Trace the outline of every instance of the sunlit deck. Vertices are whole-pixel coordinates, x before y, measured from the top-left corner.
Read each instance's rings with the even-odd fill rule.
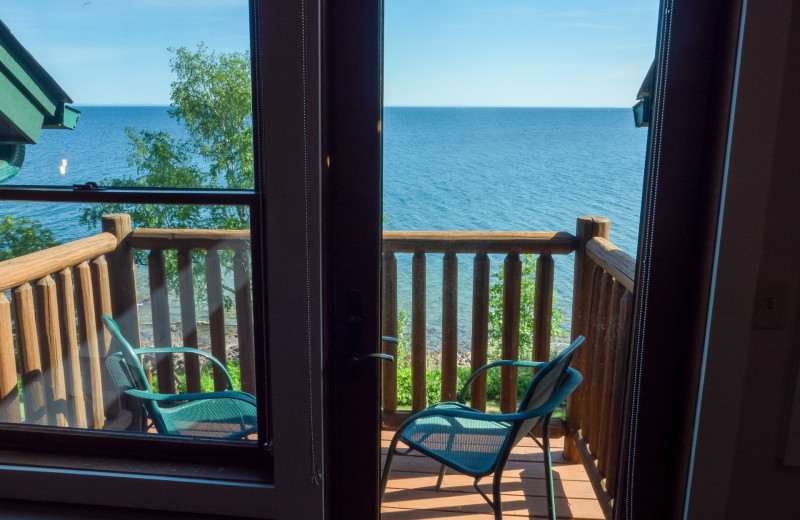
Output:
[[[477,520],[490,520],[494,518],[491,509],[481,496],[473,489],[471,477],[449,472],[445,477],[441,490],[435,489],[439,468],[438,464],[426,457],[416,453],[395,457],[382,506],[382,519],[387,520],[417,520],[447,518]],[[542,451],[530,438],[526,438],[512,451],[505,471],[502,485],[504,518],[545,518],[547,513]],[[563,438],[552,440],[553,468],[557,518],[587,519],[604,519],[603,514],[583,465],[567,463],[562,459]],[[382,431],[382,453],[385,457],[393,431]],[[491,494],[491,478],[485,478],[482,484],[485,491]]]

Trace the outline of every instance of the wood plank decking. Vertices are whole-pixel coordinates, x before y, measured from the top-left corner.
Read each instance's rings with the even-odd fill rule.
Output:
[[[382,520],[422,520],[446,518],[470,520],[493,520],[492,510],[472,486],[472,478],[450,472],[445,476],[441,490],[435,489],[439,466],[432,460],[415,453],[395,457],[382,506]],[[505,470],[502,485],[504,518],[544,518],[547,513],[542,452],[530,438],[525,438],[512,452]],[[599,520],[604,518],[591,485],[582,465],[565,463],[561,457],[563,438],[552,441],[552,455],[557,517],[566,519]],[[382,454],[385,458],[393,432],[382,431]],[[481,488],[491,496],[491,478],[484,478]]]

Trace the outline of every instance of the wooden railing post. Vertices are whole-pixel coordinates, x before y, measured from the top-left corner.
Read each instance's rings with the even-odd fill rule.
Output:
[[[554,281],[554,261],[551,255],[543,254],[538,257],[536,267],[534,306],[534,316],[533,361],[549,362],[550,354],[550,344],[552,329],[553,287]]]
[[[43,372],[48,412],[48,425],[64,427],[68,425],[66,407],[66,395],[62,357],[61,337],[59,327],[58,304],[56,285],[51,276],[46,276],[38,281],[34,287],[37,312],[37,332],[39,341],[41,363]]]
[[[255,344],[251,287],[251,275],[248,250],[241,249],[235,251],[233,259],[233,266],[236,312],[239,347],[241,390],[252,394],[256,394],[255,369]]]
[[[397,262],[394,253],[389,252],[383,254],[382,285],[382,335],[393,337],[397,337]],[[397,365],[399,361],[397,357],[397,344],[389,341],[382,341],[382,352],[391,356],[395,359],[395,363],[382,363],[382,408],[385,413],[394,413],[397,408]]]
[[[80,355],[84,397],[86,402],[87,424],[93,429],[102,429],[105,422],[103,399],[102,379],[94,303],[94,298],[90,267],[84,262],[74,267],[75,279],[75,291],[77,304],[78,326],[80,340]]]
[[[458,262],[456,254],[450,251],[444,254],[443,265],[442,331],[442,345],[441,364],[442,376],[441,401],[452,401],[456,400],[457,384],[457,308],[458,302],[457,298],[458,286]]]
[[[223,291],[220,256],[218,250],[208,250],[205,257],[205,268],[206,274],[209,323],[209,330],[212,355],[220,361],[223,365],[227,366],[227,352],[225,334],[225,327],[223,297]],[[226,389],[226,383],[223,370],[215,365],[213,369],[215,391],[221,391]]]
[[[586,437],[595,456],[600,458],[603,444],[602,424],[603,418],[601,414],[603,388],[604,388],[607,336],[611,310],[611,300],[613,285],[613,279],[611,275],[601,270],[601,276],[599,306],[593,318],[595,332],[590,340],[590,346],[592,350],[592,363],[590,371],[591,376],[587,386],[589,393],[587,400],[589,404],[584,413],[584,419],[588,421],[591,428],[589,433]]]
[[[607,485],[608,494],[616,498],[616,484],[618,477],[618,460],[620,445],[620,435],[622,428],[624,407],[625,377],[627,368],[631,325],[633,308],[633,294],[627,290],[620,300],[618,330],[616,335],[617,349],[615,358],[614,371],[615,376],[612,381],[612,396],[610,400],[611,406],[607,416],[610,423],[609,433],[607,439],[608,461],[606,465]]]
[[[616,280],[613,285],[610,300],[610,309],[606,333],[604,340],[604,374],[599,405],[599,421],[602,421],[598,446],[600,455],[598,459],[598,469],[602,475],[606,475],[607,467],[609,460],[609,437],[612,433],[612,422],[611,411],[613,404],[613,394],[614,380],[616,376],[615,365],[618,347],[619,324],[622,299],[626,289]]]
[[[111,353],[112,336],[110,332],[106,329],[102,320],[103,315],[113,316],[110,293],[110,281],[107,261],[102,255],[89,262],[95,299],[95,327],[97,331],[98,341],[100,369],[102,374],[102,384],[104,396],[103,402],[105,407],[105,413],[106,419],[116,418],[120,412],[120,393],[107,372],[105,361]]]
[[[153,333],[153,345],[160,348],[172,348],[172,342],[169,305],[167,287],[166,260],[163,251],[154,249],[148,255],[149,288],[150,292]],[[176,393],[177,389],[175,384],[173,355],[159,353],[156,357],[156,367],[158,378],[158,393]]]
[[[427,370],[426,327],[426,257],[425,252],[414,252],[412,263],[412,327],[411,350],[412,380],[412,410],[416,412],[424,409],[427,405],[426,382]]]
[[[109,275],[114,282],[110,288],[112,310],[114,319],[117,323],[122,334],[134,348],[138,348],[140,344],[140,337],[133,250],[125,239],[131,231],[131,220],[129,214],[111,214],[102,216],[102,230],[115,236],[118,244],[115,250],[106,254],[106,259],[108,263]]]
[[[471,360],[471,371],[475,371],[486,364],[488,359],[488,336],[490,269],[490,261],[486,253],[477,253],[474,258],[473,277],[472,335]],[[471,390],[470,406],[481,411],[486,411],[486,375],[482,374],[473,382]]]
[[[23,402],[25,413],[25,423],[45,425],[48,423],[44,388],[35,315],[35,309],[32,289],[29,283],[24,283],[13,290],[12,295],[15,311],[16,332],[20,359]]]
[[[608,238],[609,234],[610,221],[606,218],[600,217],[584,216],[577,218],[573,287],[573,307],[572,312],[571,335],[573,340],[579,335],[586,335],[588,331],[588,317],[590,312],[593,263],[586,255],[586,244],[591,238],[596,237]],[[586,394],[586,384],[579,386],[568,400],[566,421],[568,429],[573,432],[581,428],[582,418],[580,414]],[[565,442],[564,458],[572,462],[579,462],[580,458],[576,449],[573,435],[567,435]],[[572,366],[585,375],[586,346],[577,350],[573,359]]]
[[[198,342],[193,271],[192,250],[180,250],[177,254],[177,261],[179,288],[179,295],[181,315],[181,324],[183,348],[198,349]],[[201,389],[199,355],[184,355],[186,383],[187,393],[199,393]]]
[[[80,369],[80,357],[76,324],[75,319],[75,305],[73,295],[73,279],[72,272],[68,267],[56,273],[56,280],[60,311],[59,320],[62,342],[62,356],[65,369],[65,379],[68,419],[70,426],[80,428],[87,428],[86,408]]]
[[[21,423],[21,415],[15,358],[10,304],[4,293],[0,291],[0,422],[7,423]]]
[[[504,360],[518,360],[519,354],[519,335],[521,292],[521,261],[518,253],[509,253],[504,261],[503,291],[502,355]],[[501,367],[501,386],[500,405],[501,413],[513,413],[517,406],[517,391],[518,371],[516,367],[505,367]]]

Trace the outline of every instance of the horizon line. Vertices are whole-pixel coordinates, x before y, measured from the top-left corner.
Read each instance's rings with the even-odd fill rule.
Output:
[[[424,105],[402,104],[385,104],[383,108],[539,108],[562,109],[630,109],[633,107],[619,106],[585,106],[537,105]],[[71,106],[90,107],[171,107],[171,104],[151,103],[72,103]]]

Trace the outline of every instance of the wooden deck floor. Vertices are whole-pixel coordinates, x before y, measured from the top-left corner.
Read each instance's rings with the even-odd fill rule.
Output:
[[[492,510],[472,486],[473,478],[449,472],[445,477],[440,491],[435,489],[439,466],[432,460],[415,453],[404,456],[396,456],[392,465],[392,470],[382,505],[382,520],[424,520],[445,518],[459,520],[493,520]],[[530,438],[525,438],[512,452],[503,475],[502,492],[503,518],[544,518],[547,513],[542,452]],[[563,438],[552,441],[553,469],[557,517],[566,519],[599,520],[604,518],[591,484],[581,464],[569,464],[562,462]],[[385,457],[393,432],[385,430],[382,434],[382,453]],[[491,496],[491,479],[485,477],[481,488]]]

